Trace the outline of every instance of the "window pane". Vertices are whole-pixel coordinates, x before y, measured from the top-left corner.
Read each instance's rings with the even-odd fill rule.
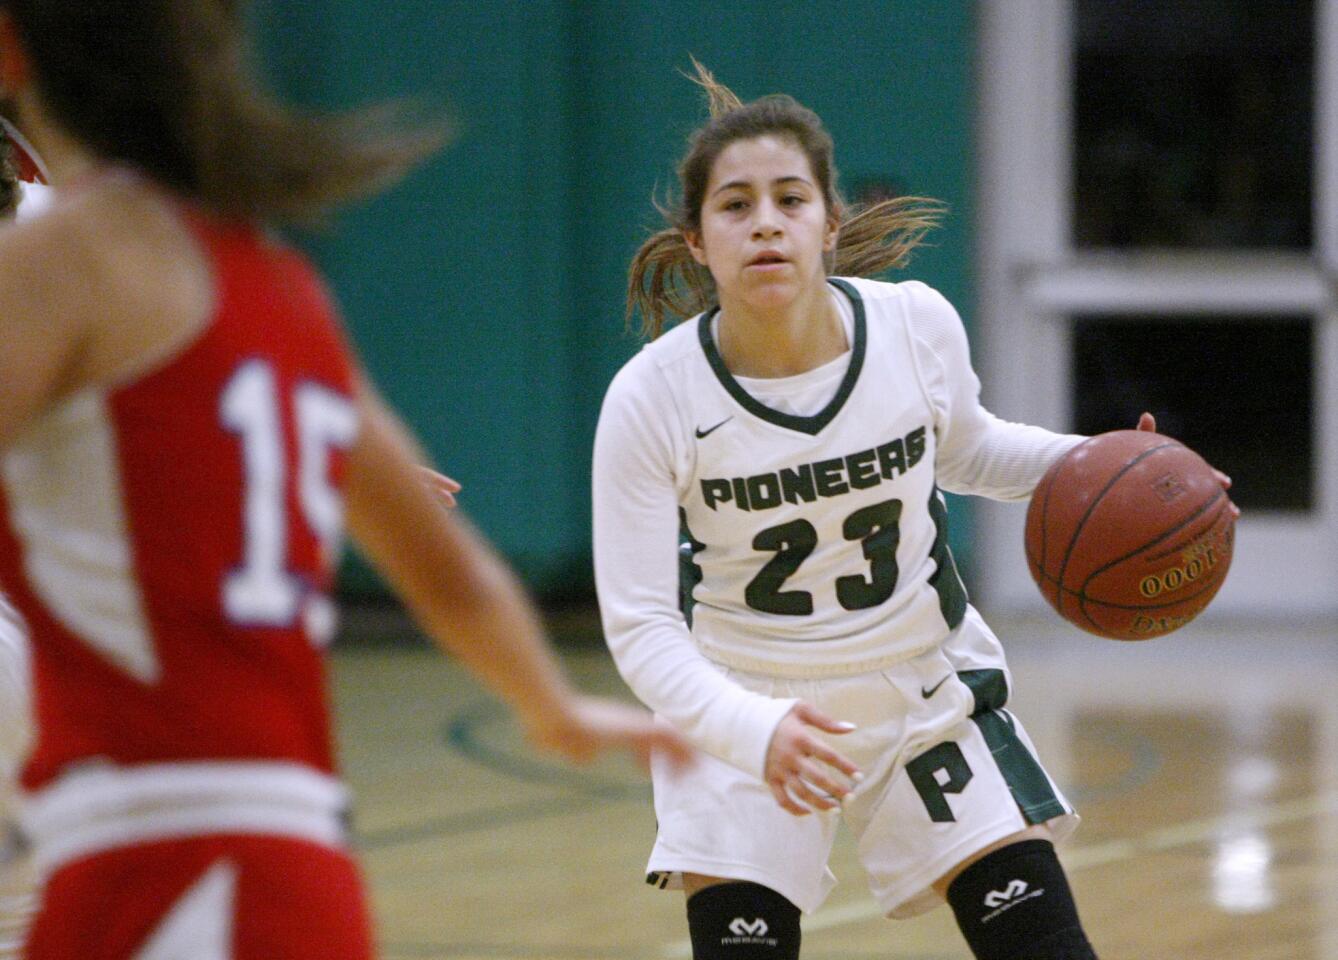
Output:
[[[1310,317],[1174,318],[1085,316],[1074,322],[1073,405],[1076,432],[1088,434],[1133,427],[1145,409],[1157,416],[1159,432],[1180,439],[1233,478],[1232,497],[1241,507],[1303,512],[1312,509],[1314,484],[1313,397],[1313,323]]]
[[[1315,40],[1313,0],[1076,0],[1074,195],[1074,244],[1080,247],[1309,247],[1311,240],[1313,49]]]

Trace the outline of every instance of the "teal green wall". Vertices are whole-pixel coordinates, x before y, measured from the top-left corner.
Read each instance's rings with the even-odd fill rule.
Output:
[[[954,216],[908,272],[938,287],[970,317],[972,4],[966,0],[801,2],[797,0],[498,0],[400,0],[392,5],[343,0],[301,5],[274,1],[255,8],[265,65],[280,92],[300,102],[332,108],[407,97],[452,119],[455,139],[437,159],[388,194],[341,214],[325,231],[300,237],[328,274],[371,375],[414,429],[438,464],[465,484],[465,509],[543,595],[578,595],[589,590],[589,452],[601,396],[610,377],[639,344],[621,328],[626,262],[657,221],[649,198],[670,185],[688,133],[705,117],[696,87],[679,75],[694,54],[745,99],[787,91],[823,116],[837,143],[837,164],[847,187],[873,178],[949,202]],[[375,581],[354,563],[344,577],[350,590],[375,590]],[[960,509],[955,516],[958,555],[969,552]]]

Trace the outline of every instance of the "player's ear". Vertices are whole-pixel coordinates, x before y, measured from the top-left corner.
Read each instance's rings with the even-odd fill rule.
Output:
[[[9,14],[0,12],[0,97],[11,98],[28,85],[31,71],[29,57],[20,39],[17,27]]]
[[[701,236],[700,231],[682,230],[681,233],[686,244],[691,254],[696,262],[703,266],[708,265],[704,248],[701,243]]]

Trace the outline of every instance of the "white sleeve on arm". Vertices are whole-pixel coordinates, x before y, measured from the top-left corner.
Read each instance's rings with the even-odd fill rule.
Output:
[[[605,638],[622,676],[642,702],[672,724],[701,749],[761,779],[770,742],[776,726],[795,703],[752,693],[732,682],[697,650],[678,605],[679,508],[675,485],[675,446],[668,390],[649,391],[646,379],[663,377],[660,370],[647,361],[622,370],[606,394],[598,425],[593,456],[593,545],[596,579]]]
[[[985,409],[979,401],[980,383],[971,363],[968,342],[960,316],[946,298],[928,286],[913,282],[900,285],[910,288],[910,329],[921,379],[935,413],[938,447],[936,466],[938,486],[953,493],[978,495],[1000,500],[1026,500],[1048,468],[1085,437],[1051,432],[1041,427],[1004,421]]]

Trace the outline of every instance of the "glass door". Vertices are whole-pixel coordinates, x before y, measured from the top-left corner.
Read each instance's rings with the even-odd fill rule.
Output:
[[[1159,431],[1183,440],[1234,478],[1233,498],[1243,508],[1233,569],[1212,613],[1338,618],[1338,96],[1338,0],[1038,0],[1024,4],[981,4],[980,313],[974,344],[988,406],[1001,416],[1087,434],[1132,426],[1144,408],[1157,415]],[[1018,610],[1040,607],[1022,552],[1022,509],[991,504],[980,509],[982,575],[975,586],[987,605]]]

